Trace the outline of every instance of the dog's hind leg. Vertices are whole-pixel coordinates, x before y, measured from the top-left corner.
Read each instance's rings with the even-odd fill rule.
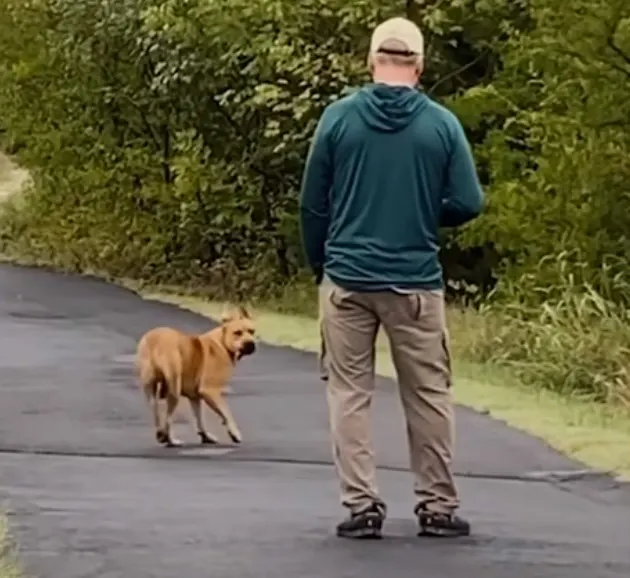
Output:
[[[203,422],[201,399],[197,398],[193,399],[189,399],[191,408],[195,421],[198,435],[199,435],[202,444],[217,444],[219,440],[205,430]]]
[[[172,425],[174,414],[178,404],[182,388],[181,377],[177,376],[174,380],[169,382],[174,385],[173,389],[167,389],[166,394],[166,413],[163,427],[156,434],[159,442],[162,443],[168,447],[177,447],[182,445],[180,441],[176,439],[172,436]]]
[[[157,377],[153,373],[142,380],[142,387],[147,403],[151,409],[155,434],[158,442],[163,444],[162,423],[160,408],[160,400],[162,392],[165,391],[165,384]]]
[[[151,396],[149,400],[152,412],[154,425],[155,432],[160,431],[161,427],[160,404],[160,399],[156,396]]]

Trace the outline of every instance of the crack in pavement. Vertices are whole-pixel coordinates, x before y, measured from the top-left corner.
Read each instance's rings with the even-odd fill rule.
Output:
[[[154,453],[97,452],[65,450],[12,448],[0,447],[0,454],[36,455],[49,456],[72,457],[78,458],[166,460],[178,458],[191,458],[195,459],[216,458],[227,461],[250,463],[301,465],[331,467],[335,464],[331,461],[288,458],[266,457],[254,457],[231,455],[237,448],[218,445],[213,447],[185,446]],[[522,474],[498,474],[463,471],[455,471],[454,476],[462,478],[473,479],[541,483],[561,483],[610,478],[613,483],[619,487],[623,484],[613,479],[610,472],[584,469],[572,471],[544,471],[526,472]],[[409,468],[383,465],[379,465],[376,470],[395,472],[409,472]]]

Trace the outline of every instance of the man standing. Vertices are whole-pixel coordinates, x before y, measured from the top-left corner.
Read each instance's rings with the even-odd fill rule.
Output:
[[[451,370],[441,266],[438,259],[438,227],[463,225],[481,213],[484,201],[469,144],[458,118],[415,88],[423,69],[424,38],[415,24],[401,17],[382,22],[373,32],[368,60],[373,82],[328,106],[319,121],[307,158],[300,199],[300,216],[305,252],[319,284],[328,371],[327,390],[335,467],[341,484],[341,498],[350,515],[337,526],[337,535],[352,538],[379,538],[387,509],[377,489],[370,435],[369,413],[374,388],[375,340],[381,324],[389,338],[407,425],[411,468],[415,478],[416,509],[421,534],[456,536],[470,534],[469,522],[454,514],[460,503],[452,472],[454,417],[450,388]]]

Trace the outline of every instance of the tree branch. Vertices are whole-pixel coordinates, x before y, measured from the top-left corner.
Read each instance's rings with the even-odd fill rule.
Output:
[[[427,93],[429,95],[433,94],[437,88],[446,82],[457,76],[461,74],[475,65],[479,62],[492,51],[488,48],[481,53],[471,61],[448,74],[444,76],[439,80],[431,86]]]
[[[607,43],[610,48],[628,64],[630,65],[630,56],[625,54],[622,49],[615,44],[614,39],[611,35],[607,40]]]
[[[617,118],[604,121],[597,123],[587,123],[586,126],[593,129],[597,129],[612,128],[612,127],[619,128],[624,128],[630,126],[630,122],[624,118]]]
[[[578,52],[574,50],[562,47],[555,48],[558,53],[563,55],[572,57],[580,61],[585,67],[589,67],[589,62],[585,59],[585,55]],[[608,66],[615,70],[624,74],[630,77],[630,70],[608,59],[599,57],[601,58],[592,58],[600,63]]]
[[[406,18],[411,18],[413,5],[414,5],[414,0],[406,0],[405,7]]]
[[[210,104],[215,108],[244,142],[250,139],[244,132],[241,126],[233,119],[229,113],[214,96],[210,95],[209,100]],[[284,178],[269,171],[258,163],[253,162],[249,165],[257,174],[268,179],[288,183],[294,187],[298,184],[294,179]]]
[[[615,14],[616,16],[611,24],[607,26],[608,30],[608,34],[606,42],[610,49],[627,64],[630,65],[630,58],[615,42],[615,34],[618,28],[622,18],[621,9],[621,4]],[[615,64],[614,65],[618,70],[622,70],[630,77],[630,69]]]

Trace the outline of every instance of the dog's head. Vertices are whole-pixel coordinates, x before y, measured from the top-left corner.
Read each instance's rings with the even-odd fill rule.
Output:
[[[226,309],[223,314],[221,319],[222,333],[222,340],[225,347],[235,360],[247,355],[254,354],[256,347],[255,326],[250,314],[246,307],[240,305],[239,307]]]

